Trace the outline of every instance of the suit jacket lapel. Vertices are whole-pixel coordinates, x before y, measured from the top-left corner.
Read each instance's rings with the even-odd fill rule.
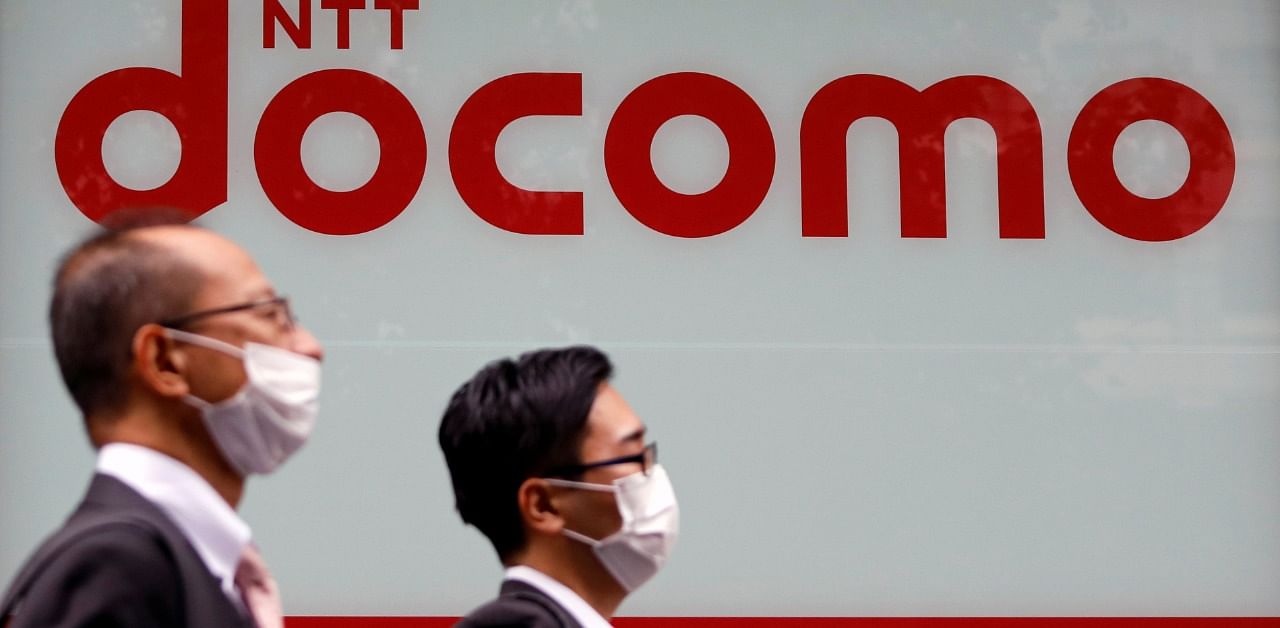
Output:
[[[500,596],[516,597],[537,603],[553,614],[564,628],[582,628],[581,624],[564,608],[548,595],[540,589],[523,581],[507,579],[503,581],[500,590]]]
[[[92,527],[108,523],[131,522],[160,536],[170,550],[183,586],[187,623],[190,628],[240,626],[252,627],[253,623],[234,605],[221,588],[221,584],[209,571],[190,542],[162,510],[115,477],[95,473],[83,499],[64,525],[41,546],[23,568],[0,603],[0,613],[4,613],[49,560],[79,534]]]
[[[116,478],[96,473],[84,503],[84,507],[139,514],[148,519],[161,534],[172,551],[181,577],[183,581],[188,624],[193,628],[200,626],[252,626],[253,622],[232,603],[221,587],[221,583],[209,570],[181,529],[157,506]]]

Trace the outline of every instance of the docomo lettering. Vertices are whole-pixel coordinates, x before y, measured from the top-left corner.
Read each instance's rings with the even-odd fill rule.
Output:
[[[181,74],[141,66],[115,70],[90,81],[70,100],[56,132],[55,161],[61,182],[74,205],[96,222],[124,207],[172,205],[198,216],[227,201],[228,23],[226,2],[183,0]],[[1040,120],[1030,103],[1014,86],[989,76],[957,76],[919,90],[888,76],[861,74],[839,77],[819,89],[805,107],[799,135],[802,237],[848,237],[846,132],[854,120],[881,117],[895,125],[899,139],[901,237],[946,238],[944,134],[949,123],[961,118],[979,118],[994,128],[1000,238],[1039,239],[1045,238],[1043,148]],[[352,69],[326,69],[303,75],[282,88],[264,109],[255,133],[254,158],[260,185],[277,210],[301,227],[324,234],[351,235],[378,229],[404,211],[418,190],[427,166],[427,140],[415,107],[394,85],[376,75]],[[753,214],[769,190],[775,171],[775,143],[769,122],[751,96],[724,78],[695,71],[661,75],[638,86],[621,101],[607,126],[603,155],[608,182],[621,204],[637,221],[662,234],[690,238],[714,236],[735,228]],[[1224,206],[1235,177],[1235,152],[1227,125],[1213,105],[1194,89],[1166,78],[1120,80],[1092,96],[1076,117],[1066,146],[1070,180],[1084,208],[1101,224],[1120,235],[1144,242],[1184,238],[1209,224]],[[447,155],[457,193],[477,216],[503,230],[528,235],[582,235],[584,195],[577,191],[537,191],[520,188],[502,177],[494,157],[498,135],[512,122],[526,116],[581,116],[582,73],[537,73],[504,75],[478,88],[464,103],[453,120]],[[107,174],[100,149],[107,128],[120,114],[139,109],[154,111],[170,119],[182,142],[182,158],[171,180],[149,191],[124,188]],[[378,135],[381,158],[370,180],[357,189],[339,192],[321,188],[305,172],[301,158],[302,135],[319,116],[342,111],[362,117]],[[653,169],[649,151],[656,132],[667,120],[684,115],[702,116],[719,127],[730,149],[727,170],[719,183],[701,194],[683,194],[665,187]],[[1151,200],[1129,192],[1116,176],[1112,156],[1118,136],[1130,123],[1161,120],[1180,132],[1189,149],[1190,167],[1184,184],[1170,196]],[[263,2],[264,46],[275,41],[265,34],[279,22],[297,47],[310,46],[309,14],[300,2],[298,22],[285,23],[276,0]],[[416,1],[376,0],[374,5],[392,14],[392,48],[402,45],[402,10],[416,8]],[[362,8],[363,0],[322,0],[322,8]],[[338,46],[349,45],[343,20],[339,20]]]

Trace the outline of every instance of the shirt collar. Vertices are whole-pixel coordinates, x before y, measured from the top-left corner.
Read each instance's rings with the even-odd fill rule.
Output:
[[[235,569],[244,550],[251,538],[251,529],[201,476],[181,462],[149,448],[125,443],[112,443],[101,447],[97,458],[96,471],[116,478],[156,505],[171,518],[194,548],[210,572],[220,580],[224,591],[233,594]]]
[[[609,622],[570,588],[549,576],[531,567],[524,565],[516,565],[505,569],[505,579],[520,581],[535,587],[550,597],[570,614],[584,628],[610,628]]]

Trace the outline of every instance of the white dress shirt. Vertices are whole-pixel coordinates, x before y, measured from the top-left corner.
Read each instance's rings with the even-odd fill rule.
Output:
[[[220,580],[222,589],[234,603],[240,604],[240,598],[234,583],[235,571],[241,556],[251,539],[251,530],[221,496],[197,473],[179,461],[151,449],[131,444],[112,443],[100,448],[95,471],[116,478],[157,506],[171,519],[194,548],[210,572]]]
[[[550,597],[563,608],[580,624],[585,628],[610,628],[610,624],[592,607],[570,588],[540,571],[524,565],[517,565],[505,569],[505,578],[520,581],[535,587]]]

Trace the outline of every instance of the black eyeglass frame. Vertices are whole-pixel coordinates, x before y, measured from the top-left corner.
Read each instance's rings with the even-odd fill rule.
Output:
[[[288,297],[283,295],[270,298],[244,303],[193,312],[174,318],[158,321],[158,324],[164,327],[179,329],[193,322],[207,317],[247,310],[273,305],[281,306],[284,310],[287,322],[287,329],[291,330],[296,322],[296,318],[293,314]]]
[[[647,443],[640,453],[595,462],[561,466],[552,469],[546,473],[544,477],[562,478],[579,476],[592,469],[621,464],[634,463],[641,464],[642,472],[647,476],[653,465],[657,465],[658,455],[657,441]]]

